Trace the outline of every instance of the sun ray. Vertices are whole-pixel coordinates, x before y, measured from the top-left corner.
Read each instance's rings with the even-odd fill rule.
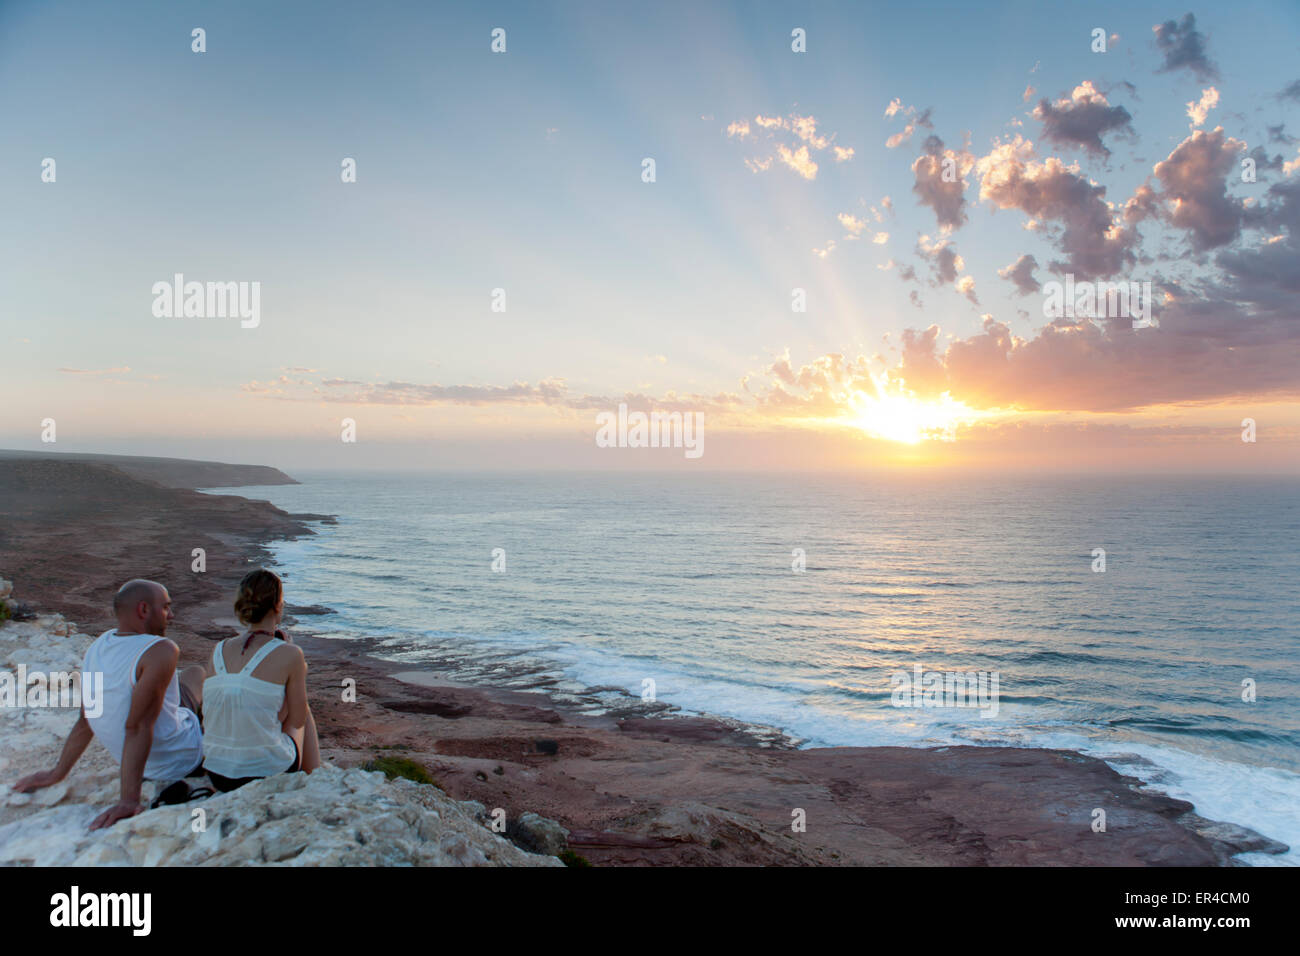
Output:
[[[891,381],[884,376],[872,375],[876,395],[857,390],[848,398],[852,411],[846,421],[874,437],[912,445],[928,440],[954,441],[958,425],[968,424],[980,418],[980,414],[945,392],[932,399],[920,399],[899,380]]]

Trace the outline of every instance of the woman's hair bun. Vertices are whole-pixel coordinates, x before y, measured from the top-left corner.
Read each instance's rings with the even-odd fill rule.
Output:
[[[249,624],[262,620],[277,607],[283,593],[281,579],[271,571],[260,568],[247,573],[240,583],[234,607],[237,616],[242,623]]]

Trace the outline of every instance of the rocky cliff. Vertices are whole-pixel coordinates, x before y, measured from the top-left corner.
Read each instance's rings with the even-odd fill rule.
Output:
[[[117,764],[99,744],[94,742],[66,781],[31,794],[15,794],[11,784],[21,776],[53,766],[77,709],[18,705],[13,706],[0,706],[0,865],[210,865],[561,866],[559,859],[526,852],[484,826],[482,805],[457,802],[435,786],[327,765],[310,775],[299,773],[268,778],[227,794],[145,812],[105,830],[89,831],[90,822],[117,798],[119,780]],[[0,673],[52,674],[76,672],[91,636],[77,633],[61,616],[53,615],[0,624]],[[160,785],[146,783],[145,799],[150,801]],[[9,585],[0,580],[0,599],[8,595]]]

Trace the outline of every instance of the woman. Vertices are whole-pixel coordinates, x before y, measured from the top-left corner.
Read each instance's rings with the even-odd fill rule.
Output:
[[[320,766],[319,742],[306,694],[306,662],[303,652],[278,628],[285,609],[281,578],[266,569],[257,569],[247,574],[241,582],[234,610],[246,628],[240,636],[219,642],[207,667],[203,690],[204,712],[203,745],[205,769],[217,790],[227,792],[254,780],[284,772],[311,772]]]

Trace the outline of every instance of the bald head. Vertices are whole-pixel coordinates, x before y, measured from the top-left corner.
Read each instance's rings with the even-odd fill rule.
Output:
[[[159,583],[145,579],[134,579],[123,584],[114,597],[114,611],[118,621],[119,633],[139,633],[155,635],[165,635],[167,623],[172,617],[170,597],[166,589]]]

